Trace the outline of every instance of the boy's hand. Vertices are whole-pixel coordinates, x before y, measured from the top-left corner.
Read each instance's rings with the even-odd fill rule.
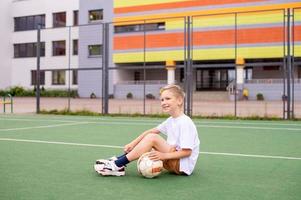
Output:
[[[164,153],[157,151],[151,151],[148,156],[151,160],[165,160],[166,158],[165,157],[165,153]]]
[[[134,147],[134,145],[130,143],[124,146],[124,151],[125,153],[129,153],[131,150],[132,152],[132,150]]]

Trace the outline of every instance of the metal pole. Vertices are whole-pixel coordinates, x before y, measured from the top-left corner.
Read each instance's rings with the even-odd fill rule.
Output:
[[[291,79],[291,54],[290,50],[291,46],[290,42],[291,44],[290,38],[291,40],[290,33],[291,35],[290,24],[290,9],[287,9],[287,119],[290,119],[291,117],[291,83],[290,85]]]
[[[287,99],[286,88],[286,55],[285,57],[286,53],[286,37],[285,39],[286,32],[285,28],[286,26],[286,22],[285,24],[286,18],[286,14],[284,9],[283,11],[283,64],[282,68],[283,72],[283,96],[284,98],[282,99],[283,103],[283,119],[286,119],[286,103]]]
[[[184,36],[183,34],[184,40],[184,88],[183,88],[186,94],[187,92],[186,88],[187,82],[187,18],[185,17],[183,18],[184,22]],[[184,112],[187,113],[187,102],[185,97],[184,106]]]
[[[237,66],[236,64],[235,66],[235,83],[234,87],[235,85],[234,90],[234,116],[237,117]],[[237,42],[238,42],[237,39],[237,13],[235,13],[235,65],[236,63],[237,57],[237,45],[238,47]]]
[[[70,86],[71,79],[70,77],[71,73],[70,69],[71,59],[71,54],[70,56],[71,52],[71,27],[69,27],[69,45],[68,49],[69,47],[68,54],[68,107],[67,109],[69,113],[70,111],[70,91],[71,93]]]
[[[144,36],[144,40],[143,57],[144,61],[143,64],[143,75],[144,79],[143,84],[143,113],[145,116],[146,112],[146,108],[145,110],[146,104],[146,31],[145,27],[146,25],[146,21],[144,20],[143,32]]]
[[[105,93],[104,89],[105,81],[105,72],[104,68],[105,64],[105,59],[104,55],[105,51],[105,29],[104,31],[105,27],[104,24],[100,24],[102,25],[102,55],[103,53],[102,58],[102,85],[101,89],[102,95],[101,100],[102,98],[102,104],[101,113],[104,114],[105,112],[105,104],[104,99]]]
[[[292,119],[296,118],[295,117],[294,111],[295,105],[295,75],[294,77],[295,69],[295,61],[294,63],[295,57],[294,58],[295,52],[294,50],[295,46],[295,16],[294,18],[295,14],[295,10],[293,8],[292,17],[292,55],[291,59],[292,57],[291,63],[292,61],[292,75],[291,73],[292,77]]]
[[[103,27],[103,57],[102,76],[102,81],[103,85],[102,86],[103,90],[102,105],[102,113],[104,114],[108,114],[108,105],[109,101],[108,96],[108,84],[109,78],[108,80],[109,72],[108,68],[109,62],[109,52],[108,54],[109,48],[109,25],[108,23],[104,23],[102,27]]]
[[[3,96],[3,113],[6,113],[6,98],[7,97]]]
[[[37,62],[36,79],[36,108],[36,112],[37,114],[40,113],[40,60],[41,44],[41,40],[40,36],[41,32],[41,27],[40,23],[37,27],[37,46],[36,50]]]
[[[186,77],[185,82],[186,80],[186,114],[189,116],[191,116],[191,94],[192,76],[191,67],[192,69],[191,60],[191,17],[187,17],[187,64]]]

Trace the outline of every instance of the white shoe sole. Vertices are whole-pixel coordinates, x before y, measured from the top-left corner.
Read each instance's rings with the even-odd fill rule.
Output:
[[[103,176],[125,176],[125,171],[120,172],[118,171],[98,171],[96,172]]]

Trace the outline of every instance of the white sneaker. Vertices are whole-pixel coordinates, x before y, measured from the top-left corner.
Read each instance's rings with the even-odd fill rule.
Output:
[[[94,164],[94,169],[99,175],[100,173],[100,171],[104,169],[104,164]]]
[[[98,167],[97,169],[100,169],[96,171],[98,172],[98,173],[104,176],[124,176],[125,174],[125,168],[124,166],[120,167],[117,166],[114,161],[111,161],[107,162]]]
[[[99,159],[95,161],[95,164],[102,164],[106,163],[110,161],[114,161],[118,159],[116,158],[118,157],[114,156],[108,159]]]

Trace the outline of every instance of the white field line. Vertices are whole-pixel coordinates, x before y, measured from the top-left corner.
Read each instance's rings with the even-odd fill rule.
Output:
[[[0,120],[13,121],[18,121],[33,122],[62,122],[66,123],[73,122],[79,122],[77,121],[66,120],[54,119],[32,119],[28,118],[30,119],[18,118],[0,118]]]
[[[294,131],[301,131],[301,128],[297,128],[279,127],[274,127],[248,126],[244,126],[224,125],[204,125],[196,124],[196,127],[213,128],[219,128],[240,129],[245,129],[266,130],[273,130]],[[145,123],[147,122],[142,123],[138,123],[130,121],[110,121],[100,120],[98,121],[66,121],[71,123],[69,124],[71,125],[84,124],[91,124],[108,125],[112,124],[123,125],[132,125],[139,126],[150,125],[155,126],[159,124],[157,123],[151,122]],[[0,133],[2,131],[23,130],[34,128],[50,128],[60,126],[64,126],[64,124],[61,124],[57,125],[51,125],[43,126],[18,128],[4,129],[0,129]],[[47,121],[52,122],[50,121],[57,122],[63,122],[59,120],[39,120],[42,121]],[[29,119],[25,120],[23,121],[29,121]],[[38,120],[31,120],[34,121],[40,121]]]
[[[123,147],[121,146],[110,145],[90,144],[80,143],[60,142],[53,141],[33,140],[19,139],[7,138],[0,138],[0,141],[20,142],[35,143],[49,144],[64,145],[78,146],[91,147],[113,148],[119,149],[123,149]],[[210,152],[198,152],[201,154],[212,155],[227,156],[246,157],[256,158],[273,159],[292,160],[301,160],[301,158],[299,157],[276,156],[263,155],[245,154],[230,153]]]
[[[52,125],[36,126],[26,127],[12,128],[4,129],[0,129],[0,132],[7,132],[11,131],[26,130],[35,129],[52,128],[64,126],[73,126],[75,125],[88,124],[92,122],[75,122],[73,123],[68,123],[60,124]]]
[[[247,126],[230,126],[214,125],[196,125],[196,127],[213,128],[221,128],[238,129],[248,129],[265,130],[276,130],[293,131],[301,131],[301,128],[289,128],[285,127],[281,128],[275,127],[263,127]]]
[[[145,124],[143,123],[150,124],[157,124],[162,122],[166,119],[156,119],[158,120],[152,119],[147,120],[143,119],[142,120],[132,119],[128,119],[115,117],[113,118],[100,118],[102,117],[96,118],[92,118],[86,117],[88,118],[74,118],[66,120],[62,119],[58,119],[61,117],[58,117],[54,119],[44,119],[36,118],[38,119],[29,118],[31,119],[25,118],[18,118],[4,117],[0,117],[0,120],[14,120],[23,121],[21,120],[28,121],[41,121],[48,122],[46,121],[55,122],[76,122],[80,120],[86,120],[84,121],[90,120],[90,122],[100,122],[107,121],[111,122],[113,121],[117,123],[119,122],[126,123],[128,122],[133,123],[137,122],[140,123]],[[262,121],[257,122],[253,122],[235,121],[207,121],[203,120],[201,121],[195,121],[196,126],[197,125],[210,124],[218,124],[239,125],[262,125],[283,126],[300,126],[301,128],[301,123],[295,124],[297,123],[288,123],[268,122],[260,122]]]

